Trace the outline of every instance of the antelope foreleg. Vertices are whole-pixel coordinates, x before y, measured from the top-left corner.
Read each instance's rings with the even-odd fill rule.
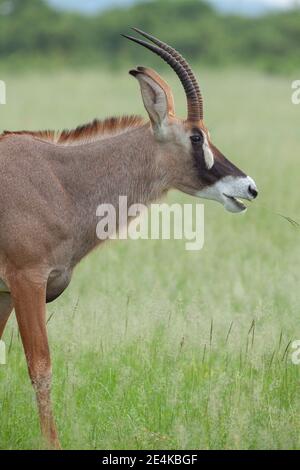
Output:
[[[42,433],[51,447],[60,448],[58,437],[52,411],[51,398],[51,364],[46,327],[46,283],[36,283],[18,273],[11,281],[11,292],[23,345],[28,367],[29,373],[36,395],[39,412]]]

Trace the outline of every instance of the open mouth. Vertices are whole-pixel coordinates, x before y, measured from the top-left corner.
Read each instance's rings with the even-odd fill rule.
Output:
[[[227,195],[228,194],[223,193],[226,199],[224,205],[227,210],[231,212],[241,212],[246,210],[247,208],[243,202],[239,199],[235,197]]]

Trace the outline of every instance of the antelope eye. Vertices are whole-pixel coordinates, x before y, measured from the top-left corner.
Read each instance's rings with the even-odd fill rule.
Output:
[[[199,134],[195,134],[190,137],[192,143],[195,144],[202,143],[203,141],[203,136]]]

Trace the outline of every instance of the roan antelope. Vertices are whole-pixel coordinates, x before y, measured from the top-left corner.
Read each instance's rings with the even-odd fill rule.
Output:
[[[149,204],[173,188],[195,196],[219,201],[230,212],[243,212],[246,206],[236,198],[251,200],[258,196],[254,181],[223,156],[213,144],[203,120],[203,100],[196,78],[186,60],[174,48],[139,30],[134,30],[152,42],[125,36],[157,54],[175,71],[184,88],[187,101],[187,120],[176,118],[172,92],[167,83],[152,69],[139,67],[129,72],[139,81],[143,102],[151,122],[145,122],[138,116],[114,118],[94,122],[71,131],[4,132],[0,138],[0,339],[10,314],[14,307],[28,366],[29,374],[36,393],[42,432],[51,447],[60,447],[52,412],[50,398],[51,378],[51,363],[46,328],[46,303],[55,300],[68,286],[75,265],[101,241],[96,238],[96,208],[103,203],[113,204],[117,210],[119,195],[127,195],[128,204],[138,203]]]

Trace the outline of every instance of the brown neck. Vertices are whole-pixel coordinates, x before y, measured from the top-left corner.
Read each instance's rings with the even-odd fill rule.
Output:
[[[137,203],[148,204],[160,198],[170,187],[166,173],[159,165],[159,148],[147,124],[139,128],[129,131],[124,134],[84,145],[64,148],[59,149],[54,165],[54,170],[65,190],[71,199],[73,211],[74,249],[74,258],[73,263],[75,264],[101,241],[96,237],[96,226],[100,219],[96,215],[97,207],[101,204],[112,204],[118,213],[119,206],[119,196],[127,196],[128,206]]]

